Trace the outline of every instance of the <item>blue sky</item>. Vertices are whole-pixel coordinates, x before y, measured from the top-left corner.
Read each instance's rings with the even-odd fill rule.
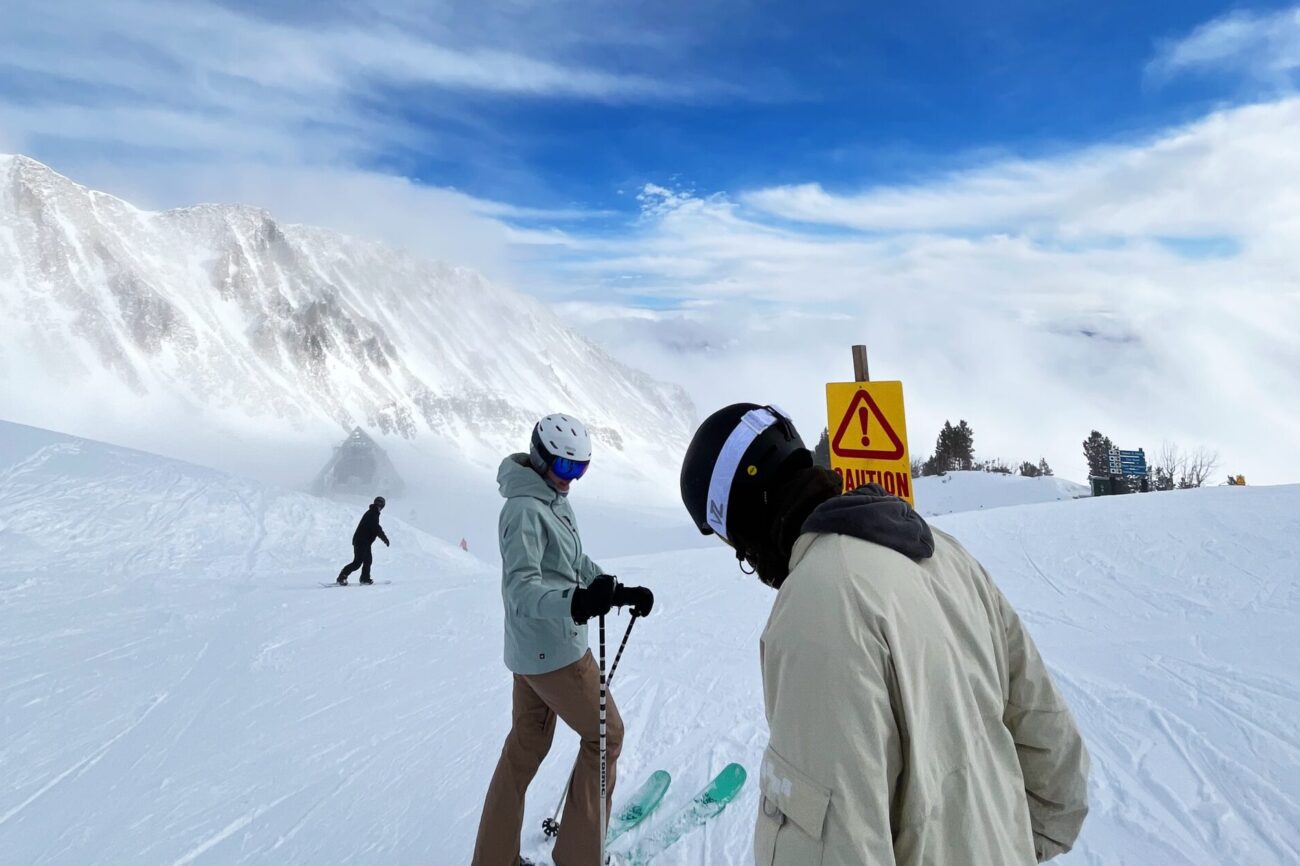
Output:
[[[1049,152],[1104,138],[1130,135],[1194,116],[1237,93],[1239,82],[1204,77],[1152,83],[1144,71],[1160,44],[1233,7],[1220,1],[1165,4],[1069,2],[919,3],[883,14],[860,3],[742,3],[699,27],[700,42],[662,56],[658,45],[630,51],[626,66],[698,89],[687,98],[599,101],[567,99],[474,98],[474,124],[463,126],[441,160],[409,153],[395,164],[431,183],[455,185],[492,199],[528,194],[536,205],[573,203],[602,208],[627,208],[619,192],[646,182],[684,182],[706,191],[818,180],[831,190],[916,179],[987,156],[989,151]],[[466,152],[482,154],[479,121],[506,135],[488,135],[488,158],[466,158]]]
[[[16,16],[30,18],[9,37],[24,49],[0,61],[0,96],[23,106],[106,103],[159,106],[233,124],[259,94],[304,96],[300,130],[327,132],[335,107],[356,123],[346,156],[350,164],[517,205],[636,212],[631,192],[647,182],[711,192],[815,181],[832,192],[915,181],[1002,153],[1041,154],[1158,129],[1257,92],[1233,75],[1179,75],[1153,80],[1148,67],[1164,45],[1234,11],[1263,16],[1287,4],[1202,2],[1156,3],[1008,0],[996,3],[924,2],[901,8],[849,2],[814,2],[464,3],[266,3],[188,4],[159,15],[160,4],[127,2],[119,26],[86,11],[99,4],[9,2]],[[552,78],[520,71],[523,82],[491,87],[444,68],[420,72],[383,56],[385,43],[399,34],[409,51],[450,49],[488,78],[510,63],[544,63]],[[56,127],[29,130],[22,143],[55,162],[105,148],[103,138]],[[160,141],[113,143],[119,160],[187,158],[192,147]],[[223,32],[227,41],[187,69],[186,40],[203,40],[203,28]],[[166,76],[168,89],[139,87],[138,75]],[[85,73],[60,69],[63,51],[76,53]],[[328,75],[311,67],[331,51],[339,58]],[[351,53],[340,45],[363,37],[371,43]],[[275,79],[281,63],[301,80]],[[300,46],[323,33],[334,36],[306,49]],[[166,45],[170,30],[182,34],[177,46]],[[277,49],[277,40],[294,40],[300,47]],[[111,61],[111,69],[94,70],[95,59]],[[266,62],[281,50],[300,54]],[[313,95],[322,116],[310,116]]]
[[[1300,326],[1300,6],[1293,3],[934,2],[895,6],[826,1],[370,0],[241,4],[0,0],[0,152],[23,152],[84,183],[153,209],[217,200],[265,207],[282,220],[325,225],[468,266],[553,303],[567,320],[623,360],[687,386],[701,408],[736,398],[780,403],[817,423],[820,383],[843,375],[845,345],[868,341],[883,375],[907,376],[918,429],[934,430],[948,417],[968,417],[1002,456],[1078,462],[1077,442],[1096,425],[1120,442],[1205,444],[1232,456],[1239,471],[1266,470],[1300,480],[1289,445],[1300,437],[1300,406],[1277,395],[1295,392]]]
[[[583,40],[561,53],[567,62],[663,82],[668,92],[544,96],[398,86],[370,98],[431,133],[434,145],[373,154],[372,165],[480,196],[535,206],[637,210],[626,194],[647,181],[713,192],[816,180],[832,191],[912,181],[1006,152],[1041,155],[1100,140],[1149,132],[1254,92],[1235,77],[1201,75],[1154,81],[1146,69],[1163,44],[1239,7],[1223,2],[1144,3],[1017,0],[997,3],[929,2],[883,11],[868,4],[818,1],[809,3],[735,2],[700,4],[629,4],[622,38],[597,46]],[[1259,2],[1248,7],[1258,14],[1287,6]],[[544,17],[543,31],[563,24],[564,15]]]

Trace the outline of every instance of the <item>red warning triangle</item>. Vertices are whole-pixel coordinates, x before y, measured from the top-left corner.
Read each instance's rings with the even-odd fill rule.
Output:
[[[901,459],[905,453],[903,443],[868,391],[864,389],[857,391],[837,429],[831,444],[832,452],[840,457],[851,458],[887,460]]]

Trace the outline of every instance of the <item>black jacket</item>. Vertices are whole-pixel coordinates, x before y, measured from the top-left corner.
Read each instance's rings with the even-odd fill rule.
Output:
[[[353,546],[371,546],[377,538],[383,540],[387,545],[389,541],[379,523],[379,510],[373,503],[360,520],[352,538]]]

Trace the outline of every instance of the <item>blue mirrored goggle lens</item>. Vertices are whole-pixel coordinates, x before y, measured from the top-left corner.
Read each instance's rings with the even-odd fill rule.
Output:
[[[561,457],[555,459],[551,467],[556,476],[567,481],[577,480],[583,476],[589,466],[589,462],[576,461]]]

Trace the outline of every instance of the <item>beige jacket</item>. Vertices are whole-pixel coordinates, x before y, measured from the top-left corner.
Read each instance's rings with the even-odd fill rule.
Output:
[[[979,563],[951,537],[935,530],[935,555],[918,563],[881,545],[838,534],[803,534],[794,547],[790,575],[781,588],[762,638],[761,651],[766,709],[771,735],[760,776],[760,813],[754,840],[757,866],[1013,866],[1038,863],[1072,848],[1086,814],[1088,756],[1073,718],[1022,622]]]

